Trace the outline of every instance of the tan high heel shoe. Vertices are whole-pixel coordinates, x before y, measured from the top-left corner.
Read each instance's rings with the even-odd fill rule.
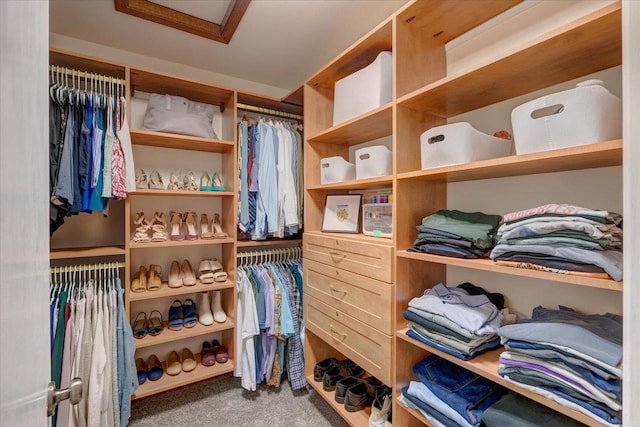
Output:
[[[181,213],[170,211],[170,218],[171,230],[170,234],[169,239],[175,241],[181,241],[185,239],[185,236],[182,230],[182,226],[183,222]]]
[[[202,215],[201,213],[200,226],[200,238],[203,239],[211,239],[213,238],[213,234],[211,231],[210,224],[207,215],[203,213]]]
[[[146,243],[151,241],[151,237],[149,233],[151,229],[151,224],[147,221],[143,212],[137,212],[134,221],[135,229],[135,233],[133,237],[133,241],[139,243]]]
[[[185,235],[186,240],[197,240],[198,238],[197,227],[197,223],[196,219],[195,212],[189,212],[185,214],[185,218],[184,218],[186,225],[187,230],[186,231],[186,237]]]
[[[196,278],[194,271],[189,261],[186,258],[182,263],[181,268],[183,284],[186,286],[192,286],[197,283]]]
[[[178,261],[172,261],[169,274],[168,283],[169,288],[177,288],[183,286],[183,280],[182,275]]]
[[[152,263],[149,267],[148,275],[149,274],[147,285],[147,290],[151,291],[160,290],[162,282],[161,279],[161,274],[162,270],[161,266],[156,265]]]
[[[148,187],[151,189],[160,189],[164,190],[165,188],[162,178],[162,177],[158,171],[154,169],[151,174],[149,180]]]
[[[215,213],[213,219],[211,223],[211,229],[213,232],[213,237],[217,239],[227,238],[228,234],[223,231],[221,225],[220,221],[220,217],[218,213]]]
[[[157,242],[162,242],[167,240],[168,236],[165,230],[167,226],[166,221],[166,217],[163,211],[162,213],[154,212],[154,218],[151,224],[151,227],[153,231],[153,234],[150,241]]]

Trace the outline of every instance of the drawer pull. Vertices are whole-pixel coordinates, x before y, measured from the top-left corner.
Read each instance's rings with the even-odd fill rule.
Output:
[[[339,340],[342,341],[347,338],[347,334],[341,333],[335,330],[333,325],[331,323],[330,328],[330,330],[335,339],[335,335],[336,336],[340,337]]]
[[[342,294],[342,297],[339,299],[342,299],[345,295],[346,297],[347,291],[343,291],[335,288],[332,286],[330,286],[330,290],[335,294]],[[338,299],[335,295],[334,298]]]
[[[329,253],[333,260],[337,262],[338,262],[344,259],[347,255],[343,253],[333,252],[335,251],[330,251]]]

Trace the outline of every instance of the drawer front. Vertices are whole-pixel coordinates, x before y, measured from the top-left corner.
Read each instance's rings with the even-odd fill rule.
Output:
[[[348,315],[327,305],[306,293],[304,300],[305,320],[305,328],[325,341],[347,357],[351,359],[371,374],[387,384],[391,384],[392,337],[370,327]]]
[[[304,257],[326,264],[389,283],[393,283],[393,267],[392,246],[373,243],[312,234],[305,234],[303,239],[304,245]]]
[[[334,308],[344,312],[366,324],[388,335],[393,335],[391,322],[393,285],[366,277],[307,259],[304,263],[304,289],[306,293]]]

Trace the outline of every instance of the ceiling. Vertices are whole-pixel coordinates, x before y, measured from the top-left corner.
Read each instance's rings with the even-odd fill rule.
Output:
[[[224,44],[115,11],[113,0],[50,0],[50,32],[190,66],[287,90],[294,90],[337,55],[402,6],[408,0],[252,0],[229,44]],[[230,0],[183,0],[179,2],[156,2],[165,5],[180,3],[181,10],[215,22],[220,10],[226,10]]]

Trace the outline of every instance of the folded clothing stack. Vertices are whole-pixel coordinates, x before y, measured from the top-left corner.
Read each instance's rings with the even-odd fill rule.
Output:
[[[413,298],[409,303],[408,309],[403,315],[409,322],[410,327],[407,335],[432,347],[464,360],[469,360],[477,355],[500,346],[500,340],[497,333],[503,322],[504,296],[499,293],[488,293],[483,289],[470,283],[464,283],[455,288],[449,288],[440,283],[425,292],[423,296]]]
[[[504,326],[498,331],[506,350],[500,356],[499,374],[507,380],[515,383],[535,393],[540,394],[582,413],[605,425],[620,425],[622,404],[621,364],[622,356],[622,317],[611,313],[584,315],[565,307],[558,310],[535,307],[531,319],[524,319],[516,324]]]
[[[491,258],[499,264],[554,272],[604,278],[610,277],[617,281],[622,280],[622,216],[616,213],[590,209],[564,204],[549,204],[526,210],[506,214],[498,230],[499,241],[491,253]]]
[[[489,251],[494,245],[495,234],[502,217],[498,215],[489,215],[479,212],[472,213],[443,209],[423,218],[422,223],[417,226],[418,236],[412,248],[407,250],[411,252],[420,252],[462,258],[479,258],[486,257]]]
[[[413,367],[413,371],[420,381],[412,381],[408,386],[403,388],[400,400],[404,405],[418,410],[434,425],[440,425],[456,427],[460,426],[467,427],[480,425],[484,411],[500,399],[505,392],[502,387],[476,374],[435,355],[430,355]]]

